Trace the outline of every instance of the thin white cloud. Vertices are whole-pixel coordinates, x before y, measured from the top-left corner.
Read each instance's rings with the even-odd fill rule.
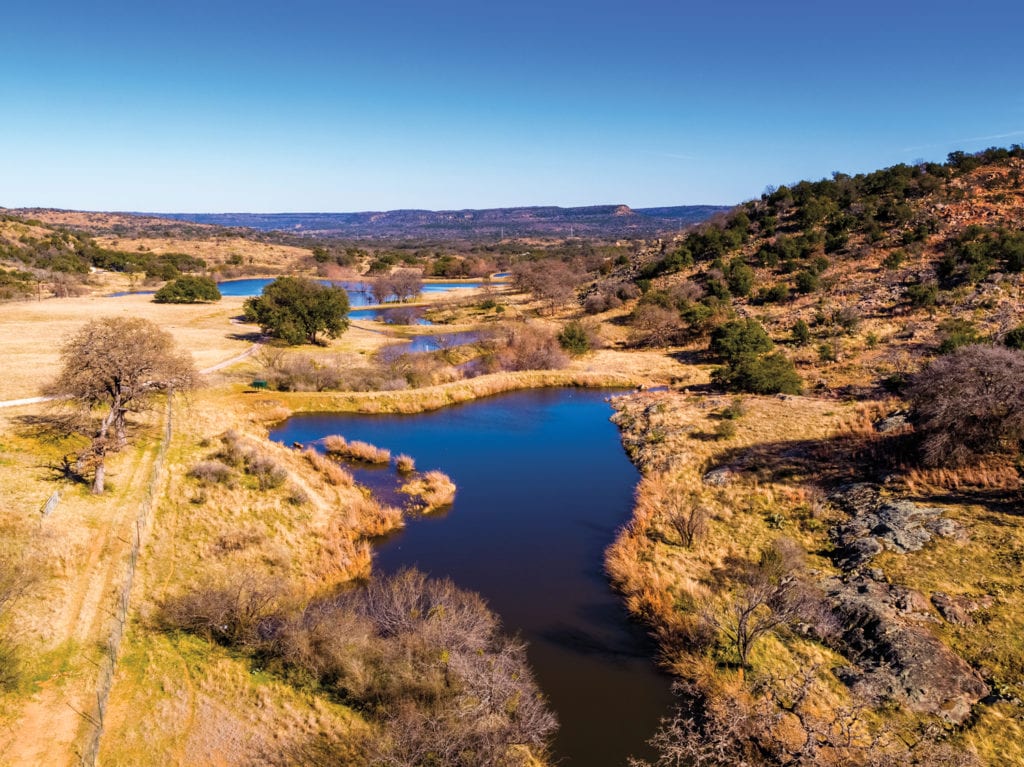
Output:
[[[1020,136],[1024,136],[1024,130],[1018,130],[1009,132],[976,137],[953,139],[945,142],[904,148],[902,152],[912,152],[926,149],[971,143],[979,141],[986,141]]]

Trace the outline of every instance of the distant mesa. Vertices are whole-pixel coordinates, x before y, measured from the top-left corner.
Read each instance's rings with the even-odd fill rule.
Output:
[[[345,213],[288,213],[266,214],[238,213],[208,214],[198,213],[158,214],[160,218],[229,227],[241,227],[264,231],[281,231],[313,237],[452,239],[469,239],[582,236],[611,238],[656,237],[706,220],[718,212],[729,210],[729,206],[699,205],[633,209],[626,204],[564,208],[552,206],[437,211],[421,210],[400,210]]]

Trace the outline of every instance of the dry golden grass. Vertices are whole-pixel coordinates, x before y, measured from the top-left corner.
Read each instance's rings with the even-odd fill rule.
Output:
[[[375,464],[388,464],[391,459],[390,451],[359,440],[348,441],[340,435],[329,435],[322,440],[326,454],[334,457],[357,462]]]
[[[405,454],[401,454],[395,457],[395,466],[397,471],[402,474],[412,474],[415,470],[415,462],[413,458]]]
[[[197,368],[202,369],[242,353],[251,346],[257,327],[233,323],[231,319],[241,314],[242,298],[226,298],[216,304],[200,305],[154,304],[150,296],[90,297],[7,303],[0,314],[0,356],[5,362],[4,374],[0,379],[0,401],[37,396],[42,386],[56,375],[59,368],[59,353],[63,341],[86,322],[94,318],[111,316],[140,317],[154,322],[173,336],[180,347],[191,352]]]
[[[428,513],[450,505],[454,502],[457,489],[455,484],[447,475],[440,471],[432,470],[419,475],[401,486],[400,491],[418,500],[419,504],[419,512]]]
[[[102,247],[129,252],[182,253],[202,258],[212,267],[225,265],[232,261],[242,260],[240,266],[248,270],[257,270],[270,275],[289,272],[303,267],[310,256],[310,249],[292,246],[258,242],[241,237],[221,237],[206,239],[188,239],[168,237],[141,237],[123,238],[107,236],[94,238]]]
[[[70,764],[84,732],[84,721],[73,710],[92,711],[101,650],[110,630],[116,595],[126,570],[136,517],[154,462],[159,436],[159,412],[135,421],[132,446],[107,458],[108,493],[95,497],[83,486],[59,480],[49,466],[82,445],[76,440],[59,440],[40,432],[13,411],[0,411],[0,485],[4,490],[4,502],[0,509],[0,550],[25,553],[36,563],[37,583],[14,606],[6,630],[24,658],[23,685],[16,696],[5,696],[0,712],[0,752],[10,764]],[[60,501],[48,517],[41,519],[42,505],[55,490],[60,492]]]
[[[332,485],[349,486],[355,483],[352,475],[340,465],[312,449],[308,449],[303,452],[303,456],[312,467],[323,476],[324,480]]]
[[[747,398],[733,439],[715,440],[712,427],[728,403],[724,398],[653,393],[633,395],[618,401],[617,421],[623,430],[624,444],[644,471],[632,519],[606,554],[606,568],[632,613],[652,626],[660,639],[666,663],[676,673],[711,689],[735,683],[736,672],[685,650],[685,638],[694,636],[701,612],[724,609],[717,579],[731,557],[751,559],[779,535],[797,540],[809,553],[829,550],[828,528],[839,516],[824,502],[816,482],[856,480],[860,451],[868,455],[881,439],[872,422],[892,409],[893,402],[850,404],[807,398]],[[912,499],[924,504],[942,503],[946,516],[960,522],[967,535],[934,539],[920,551],[907,554],[882,553],[872,562],[892,581],[929,595],[939,593],[980,602],[971,625],[955,626],[936,617],[932,630],[1008,697],[1024,698],[1019,659],[1024,656],[1024,612],[1014,597],[1019,591],[1019,567],[1024,551],[1024,527],[1010,495],[991,491],[1010,475],[986,468],[960,474],[913,472],[904,486],[918,491]],[[827,670],[847,662],[815,642],[791,636],[764,638],[752,651],[749,681],[782,678],[800,669],[817,668],[821,711],[849,702],[847,692]],[[1018,708],[1001,704],[983,707],[956,741],[972,745],[988,766],[1017,762],[1024,723]],[[687,548],[667,520],[671,508],[698,504],[707,509],[709,522],[706,534]],[[889,709],[869,714],[868,723],[895,732],[913,732],[919,722],[905,710]],[[974,505],[969,496],[949,496],[958,481],[961,487],[987,487]],[[724,466],[733,469],[721,485],[705,483],[703,473]],[[808,565],[827,574],[833,566],[820,555],[810,555]]]
[[[784,446],[826,436],[838,429],[854,409],[836,403],[804,398],[744,397],[745,414],[736,422],[736,435],[727,440],[713,438],[714,424],[731,399],[663,392],[634,395],[616,400],[618,411],[615,419],[623,431],[624,446],[644,472],[637,494],[633,517],[606,554],[606,571],[624,595],[629,611],[654,627],[665,640],[687,630],[701,604],[711,601],[710,575],[730,558],[753,558],[774,539],[784,534],[814,549],[824,532],[817,520],[808,524],[802,520],[808,499],[806,493],[792,483],[766,482],[736,471],[722,486],[705,484],[703,474],[725,462],[730,466],[742,459],[744,451],[765,444]],[[683,546],[667,522],[670,511],[681,505],[699,505],[707,511],[707,531],[690,547]],[[815,567],[829,569],[825,560],[815,560]]]
[[[161,635],[150,620],[162,599],[227,573],[247,572],[260,577],[277,577],[295,584],[300,596],[331,592],[350,579],[369,576],[372,558],[369,539],[402,525],[401,510],[381,505],[330,459],[308,450],[294,450],[267,440],[257,412],[226,390],[198,391],[177,414],[175,439],[168,455],[168,479],[134,592],[136,616],[117,675],[101,752],[108,763],[152,764],[145,744],[159,744],[172,762],[239,764],[246,760],[265,761],[269,752],[322,731],[357,732],[366,726],[345,707],[310,695],[250,667],[248,662],[193,637]],[[264,490],[240,472],[233,483],[202,483],[187,476],[191,466],[223,449],[220,435],[231,429],[231,442],[240,451],[255,450],[287,470],[288,480],[282,487]],[[298,487],[305,500],[297,505],[289,498]]]
[[[106,721],[106,732],[101,744],[100,761],[104,764],[131,765],[162,764],[201,765],[231,765],[268,763],[291,744],[328,732],[355,740],[368,728],[359,716],[344,707],[326,701],[251,667],[249,662],[193,636],[167,636],[149,631],[142,625],[133,625],[126,640]]]

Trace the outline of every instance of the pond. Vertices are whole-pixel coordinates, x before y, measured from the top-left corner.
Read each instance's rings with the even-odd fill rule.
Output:
[[[427,334],[413,336],[405,343],[401,345],[401,351],[406,352],[429,352],[453,348],[457,346],[474,343],[481,338],[481,333],[477,331],[459,331],[449,333]]]
[[[260,295],[264,287],[274,280],[270,278],[254,278],[250,279],[229,280],[217,283],[223,296],[246,297]],[[368,283],[356,281],[339,281],[319,280],[320,284],[341,286],[349,293],[350,303],[354,307],[371,305],[375,303],[370,295]],[[463,282],[424,282],[422,293],[431,293],[463,289],[479,288],[488,283],[481,281],[467,281]]]
[[[273,438],[285,443],[310,443],[332,433],[367,441],[414,457],[420,470],[438,468],[448,473],[459,487],[455,504],[444,514],[410,519],[406,529],[376,542],[375,569],[387,572],[414,565],[435,576],[449,576],[460,586],[479,591],[502,618],[506,630],[520,634],[528,643],[531,664],[562,725],[554,745],[556,763],[564,767],[623,767],[629,755],[648,756],[645,744],[672,703],[668,679],[657,671],[651,659],[656,650],[641,627],[631,622],[603,572],[603,552],[629,517],[638,474],[622,450],[604,390],[559,389],[516,392],[414,416],[377,416],[337,414],[297,415],[273,431]],[[390,470],[357,469],[357,480],[384,490],[395,485]]]
[[[426,308],[422,306],[397,306],[388,308],[362,309],[351,311],[348,316],[354,320],[372,320],[394,325],[414,325],[429,326],[435,324],[423,316]]]

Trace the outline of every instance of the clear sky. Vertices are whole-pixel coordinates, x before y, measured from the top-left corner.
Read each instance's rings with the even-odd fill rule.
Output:
[[[0,18],[0,207],[42,206],[97,210],[219,212],[332,211],[622,203],[634,206],[738,202],[759,195],[766,185],[946,156],[948,151],[1024,142],[1024,2],[921,0],[671,2],[394,0],[94,1],[4,3]]]

